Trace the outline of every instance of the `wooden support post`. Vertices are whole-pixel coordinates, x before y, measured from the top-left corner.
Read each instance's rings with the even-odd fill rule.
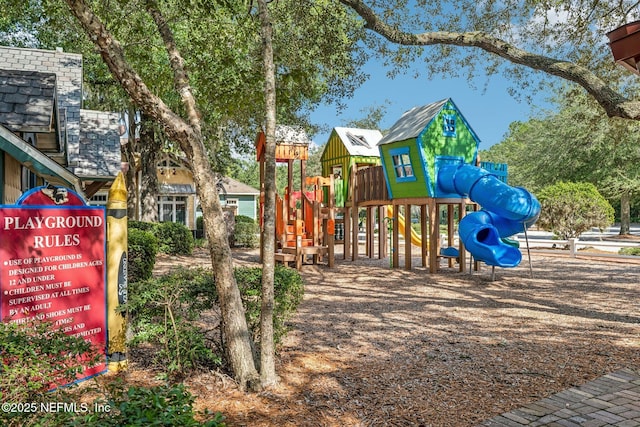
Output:
[[[351,250],[351,239],[352,235],[351,228],[352,224],[351,223],[351,208],[345,206],[343,216],[343,240],[344,244],[343,257],[346,260]]]
[[[448,202],[447,207],[447,243],[448,247],[452,247],[454,242],[454,238],[453,234],[454,228],[454,205]],[[455,260],[452,258],[448,258],[448,264],[449,268],[453,268]]]
[[[438,254],[439,232],[439,217],[438,206],[435,199],[429,199],[428,205],[429,213],[429,269],[430,273],[437,273],[438,269]]]
[[[369,206],[366,209],[366,240],[367,244],[366,253],[369,258],[374,258],[374,214],[373,207]]]
[[[352,209],[352,261],[358,260],[359,244],[359,209],[355,203]]]
[[[349,192],[351,204],[352,236],[351,260],[354,261],[358,258],[359,243],[358,236],[359,229],[358,195],[358,190],[356,187],[356,177],[358,168],[357,165],[352,165],[349,178]]]
[[[393,250],[392,257],[392,268],[398,268],[399,264],[399,252],[398,248],[399,244],[399,223],[398,225],[399,205],[393,205],[393,226],[392,235],[393,245],[392,252]]]
[[[462,240],[459,235],[459,243],[458,247],[459,255],[459,272],[466,272],[466,250],[464,244]],[[459,206],[459,212],[458,216],[459,220],[458,224],[463,219],[466,214],[466,201],[463,197]]]
[[[387,248],[386,244],[387,238],[387,224],[385,218],[385,214],[386,210],[384,206],[380,206],[378,209],[378,259],[386,258],[387,254]]]
[[[411,250],[412,243],[411,242],[411,204],[405,204],[405,227],[404,231],[405,241],[405,270],[411,270],[412,261]]]
[[[428,235],[427,212],[427,205],[422,204],[420,207],[420,216],[421,238],[421,255],[422,267],[427,267],[428,263],[427,255],[428,253],[427,247],[428,243]]]

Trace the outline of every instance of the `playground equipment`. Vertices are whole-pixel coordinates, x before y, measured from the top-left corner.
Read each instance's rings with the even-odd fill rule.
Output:
[[[306,177],[304,182],[306,187],[312,186],[312,191],[289,191],[289,186],[285,190],[285,195],[284,199],[277,197],[276,208],[276,235],[277,247],[276,260],[284,262],[295,261],[296,268],[300,268],[307,255],[313,256],[314,263],[320,261],[324,256],[328,256],[328,265],[332,267],[334,262],[333,243],[333,237],[335,233],[335,212],[331,202],[333,198],[333,177]],[[328,196],[325,202],[325,189]]]
[[[335,210],[333,206],[333,190],[334,182],[333,177],[305,177],[305,163],[308,158],[308,147],[309,141],[302,129],[279,125],[276,129],[276,162],[286,162],[288,171],[284,199],[276,194],[276,247],[275,260],[286,264],[293,263],[299,269],[308,256],[312,256],[315,264],[326,258],[328,266],[332,267],[334,263]],[[256,140],[257,158],[260,163],[260,186],[261,192],[260,209],[262,212],[264,200],[264,157],[266,140],[264,132],[260,132]],[[294,189],[293,170],[294,161],[300,161],[300,190]],[[261,239],[262,237],[262,215],[261,213]]]
[[[391,263],[393,267],[399,267],[399,234],[405,234],[404,263],[406,269],[411,269],[413,245],[420,247],[422,264],[433,273],[438,271],[441,259],[447,259],[450,268],[457,262],[460,271],[465,271],[467,250],[471,255],[477,270],[480,261],[492,266],[512,267],[520,263],[522,257],[518,248],[505,242],[506,237],[524,230],[536,221],[539,211],[539,204],[531,194],[522,189],[510,187],[506,183],[506,165],[481,164],[477,156],[480,140],[451,99],[446,99],[407,111],[376,144],[379,154],[379,163],[374,160],[373,150],[366,151],[367,157],[353,162],[354,155],[347,149],[351,145],[371,147],[371,141],[356,135],[366,135],[364,130],[334,131],[322,157],[323,175],[339,169],[344,177],[346,185],[341,187],[345,192],[344,203],[340,210],[344,232],[344,256],[351,254],[352,261],[358,258],[360,224],[364,222],[366,256],[374,256],[374,231],[378,229],[378,258],[386,256],[386,227],[381,224],[387,218],[392,218]],[[419,207],[420,233],[416,233],[405,218],[411,218],[412,207]],[[441,210],[446,212],[446,243],[441,248],[440,229]],[[457,246],[454,237],[456,216],[459,222]]]
[[[387,216],[398,221],[398,226],[401,233],[406,240],[407,236],[404,234],[404,230],[406,230],[405,218],[402,214],[398,214],[396,219],[393,215],[394,214],[392,205],[387,205]],[[410,243],[421,248],[422,244],[422,239],[420,235],[410,226]]]
[[[459,235],[466,249],[477,260],[482,261],[491,266],[512,267],[519,265],[522,256],[519,248],[501,240],[523,231],[536,221],[540,213],[540,205],[537,199],[525,189],[512,187],[504,183],[484,169],[464,164],[443,166],[439,171],[438,184],[444,192],[452,192],[464,197],[469,197],[472,201],[481,205],[483,209],[465,216],[459,223]]]

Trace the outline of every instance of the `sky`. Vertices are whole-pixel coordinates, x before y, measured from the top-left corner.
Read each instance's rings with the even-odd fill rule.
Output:
[[[411,72],[397,76],[391,79],[386,76],[386,71],[381,62],[370,61],[364,70],[371,76],[355,93],[354,97],[345,100],[347,108],[339,113],[334,105],[322,105],[309,115],[313,124],[328,127],[328,131],[314,135],[312,139],[319,146],[326,143],[333,127],[346,126],[347,122],[363,118],[367,115],[369,106],[386,106],[386,113],[380,127],[381,132],[388,129],[407,111],[416,106],[423,106],[447,98],[451,98],[481,141],[480,150],[488,149],[492,145],[502,141],[511,123],[515,121],[526,121],[535,115],[536,107],[549,108],[549,104],[545,102],[546,94],[540,94],[533,98],[535,105],[529,104],[524,100],[517,100],[507,93],[508,84],[498,75],[491,77],[485,89],[486,76],[481,76],[476,79],[475,87],[471,87],[465,78],[435,79],[429,81],[425,76],[416,80]]]

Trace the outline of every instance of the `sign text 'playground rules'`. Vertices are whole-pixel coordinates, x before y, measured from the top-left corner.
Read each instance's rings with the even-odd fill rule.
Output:
[[[91,342],[99,349],[104,350],[106,343],[105,244],[105,210],[101,207],[79,206],[22,206],[0,206],[0,319],[5,322],[21,323],[33,318],[49,322],[68,334],[81,337]],[[95,375],[106,369],[106,362],[95,366],[88,366],[78,379]]]

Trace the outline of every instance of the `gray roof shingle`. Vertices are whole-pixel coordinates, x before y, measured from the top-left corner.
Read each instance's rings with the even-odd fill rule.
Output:
[[[119,114],[106,112],[82,109],[80,113],[81,121],[79,144],[79,153],[77,166],[73,167],[73,172],[80,177],[115,177],[120,169],[121,160],[120,141],[118,130]]]
[[[51,132],[53,127],[56,87],[56,75],[52,73],[0,69],[0,124],[15,132]]]
[[[380,140],[378,145],[381,145],[417,137],[433,119],[447,102],[449,98],[420,107],[415,107],[404,113],[400,119],[390,128],[388,133]]]

